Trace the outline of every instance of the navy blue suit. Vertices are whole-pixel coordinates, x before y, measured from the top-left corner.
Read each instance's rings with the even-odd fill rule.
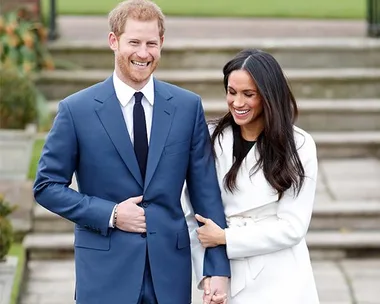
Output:
[[[181,192],[186,179],[194,211],[211,219],[223,228],[226,224],[208,132],[200,97],[193,93],[172,85],[154,79],[155,95],[151,134],[145,181],[143,181],[111,77],[105,81],[72,95],[60,102],[59,110],[42,152],[34,188],[35,198],[39,204],[75,223],[76,300],[78,304],[136,304],[140,296],[146,263],[148,257],[155,293],[159,304],[186,304],[191,302],[191,258],[189,234],[180,201]],[[147,228],[147,234],[130,233],[109,228],[109,220],[115,204],[138,195],[144,195],[141,206],[145,209]],[[204,265],[204,275],[230,276],[230,268],[225,247],[220,246],[206,250]],[[69,188],[73,172],[77,177],[79,193]]]

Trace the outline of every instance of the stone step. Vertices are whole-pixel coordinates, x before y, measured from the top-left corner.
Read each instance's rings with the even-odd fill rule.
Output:
[[[344,99],[349,98],[379,98],[380,94],[380,68],[342,68],[338,69],[286,69],[285,72],[297,99],[314,98]],[[60,70],[42,72],[36,80],[38,87],[48,100],[61,99],[80,90],[102,81],[112,74],[112,70],[78,70],[72,71]],[[222,74],[221,70],[205,70],[162,70],[155,72],[155,76],[159,79],[175,84],[195,92],[199,94],[204,99],[218,99],[223,100],[224,95],[224,91],[222,83]]]
[[[74,224],[68,220],[56,214],[51,212],[40,205],[36,204],[34,208],[33,231],[40,233],[52,233],[73,232],[74,230]]]
[[[296,125],[310,132],[315,131],[323,132],[334,131],[380,131],[380,99],[304,99],[298,100],[299,116]],[[207,118],[215,118],[220,117],[225,114],[227,110],[227,106],[225,101],[217,100],[203,100],[204,108]]]
[[[299,111],[299,117],[297,123],[298,126],[308,131],[380,131],[380,99],[372,99],[332,100],[307,99],[298,101]],[[223,116],[227,110],[227,106],[224,100],[204,100],[203,104],[206,116],[209,119],[217,118]],[[59,101],[49,101],[48,105],[53,117],[56,113]]]
[[[306,239],[313,259],[334,259],[348,257],[361,257],[372,256],[380,257],[380,230],[374,230],[372,231],[348,232],[325,231],[319,232],[311,231],[307,234]],[[37,233],[28,235],[24,238],[23,245],[26,250],[28,259],[34,260],[51,259],[69,259],[73,258],[73,245],[74,237],[72,233],[51,234],[51,233]]]
[[[367,202],[365,201],[356,202],[348,201],[346,202],[316,203],[314,209],[310,226],[310,230],[314,231],[333,230],[347,231],[356,230],[380,230],[380,202],[376,201]],[[37,233],[59,233],[74,232],[74,224],[71,222],[51,212],[37,204],[34,208],[34,216],[33,231]]]
[[[311,135],[316,143],[318,156],[319,159],[326,158],[357,158],[380,157],[380,131],[369,131],[367,132],[310,132]]]
[[[380,201],[347,201],[324,203],[317,201],[314,207],[310,228],[311,231],[317,231],[334,230],[343,231],[376,230],[380,231]]]
[[[357,158],[380,157],[380,131],[352,131],[332,132],[328,131],[324,132],[312,131],[310,133],[317,145],[318,155],[319,159],[338,158]],[[39,134],[39,138],[44,138],[46,134]]]
[[[30,260],[62,259],[73,258],[73,243],[74,237],[73,233],[33,233],[26,236],[23,241],[23,246],[26,251],[27,259]]]
[[[37,203],[33,207],[33,224],[32,228],[33,232],[61,233],[62,232],[73,232],[74,228],[74,224],[68,220],[48,210]],[[78,187],[75,175],[74,173],[70,187],[78,192]]]
[[[380,66],[380,41],[375,39],[359,38],[336,38],[332,39],[320,38],[267,38],[263,39],[201,39],[167,40],[164,44],[159,69],[198,69],[213,68],[221,70],[224,64],[244,48],[257,48],[270,53],[279,61],[283,68],[317,68],[366,67],[371,68]],[[49,44],[49,48],[55,60],[62,63],[67,62],[80,68],[97,69],[112,69],[114,65],[114,56],[107,43],[106,39],[102,41],[60,41]]]

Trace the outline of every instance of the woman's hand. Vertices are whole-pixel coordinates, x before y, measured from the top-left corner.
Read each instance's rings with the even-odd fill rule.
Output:
[[[198,235],[198,238],[200,242],[204,248],[213,247],[215,247],[219,245],[225,245],[226,243],[225,237],[225,233],[224,229],[221,228],[210,219],[205,218],[197,214],[196,213],[195,217],[198,221],[204,224],[204,225],[196,230]]]
[[[220,286],[220,284],[224,285],[224,289],[222,290],[227,291],[228,279],[227,277],[207,277],[203,279],[203,291],[204,289],[203,298],[203,304],[226,304],[227,302],[227,295],[225,292],[221,293],[220,292],[217,287],[214,291],[214,294],[212,294],[212,285],[213,285],[211,281],[213,280],[217,280],[219,284]],[[215,286],[213,286],[214,290]]]

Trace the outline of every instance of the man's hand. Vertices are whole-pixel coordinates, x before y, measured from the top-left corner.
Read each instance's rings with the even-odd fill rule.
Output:
[[[203,290],[204,288],[203,303],[206,304],[227,304],[227,295],[228,279],[229,278],[225,277],[213,276],[215,277],[206,277],[203,281]]]
[[[138,197],[132,197],[118,204],[117,209],[117,214],[116,227],[121,230],[129,232],[141,233],[146,232],[146,224],[145,213],[144,209],[136,205],[142,201],[143,196]]]
[[[225,231],[216,224],[210,219],[207,219],[197,214],[196,213],[195,217],[198,221],[204,224],[204,225],[196,230],[198,235],[198,238],[200,242],[204,248],[213,247],[215,247],[219,245],[224,245],[226,244],[225,235]]]

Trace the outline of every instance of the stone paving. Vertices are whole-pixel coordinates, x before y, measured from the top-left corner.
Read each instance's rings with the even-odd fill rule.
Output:
[[[380,200],[380,163],[378,159],[371,158],[367,159],[355,159],[323,160],[320,164],[320,175],[322,175],[327,185],[328,190],[334,200],[341,201],[376,200]]]
[[[222,39],[271,38],[287,38],[291,37],[298,38],[326,38],[349,37],[364,38],[366,35],[366,24],[365,20],[316,20],[298,19],[294,20],[290,19],[250,18],[199,18],[167,17],[165,38],[166,40],[191,39]],[[58,20],[61,41],[87,41],[102,40],[107,44],[108,24],[106,16],[61,16]]]
[[[11,295],[12,289],[12,283],[14,279],[17,268],[17,258],[15,257],[7,257],[5,261],[0,261],[0,304],[9,304],[10,302]]]
[[[368,158],[366,159],[324,159],[319,161],[318,181],[316,195],[316,202],[321,203],[348,202],[380,200],[380,160],[373,158]]]
[[[321,304],[380,304],[380,260],[344,260],[339,262],[325,261],[314,261],[313,266],[315,278],[320,298]],[[73,298],[75,281],[74,272],[74,265],[73,261],[33,261],[28,264],[29,278],[24,297],[20,304],[74,304]],[[193,291],[193,304],[201,304],[201,292]]]

